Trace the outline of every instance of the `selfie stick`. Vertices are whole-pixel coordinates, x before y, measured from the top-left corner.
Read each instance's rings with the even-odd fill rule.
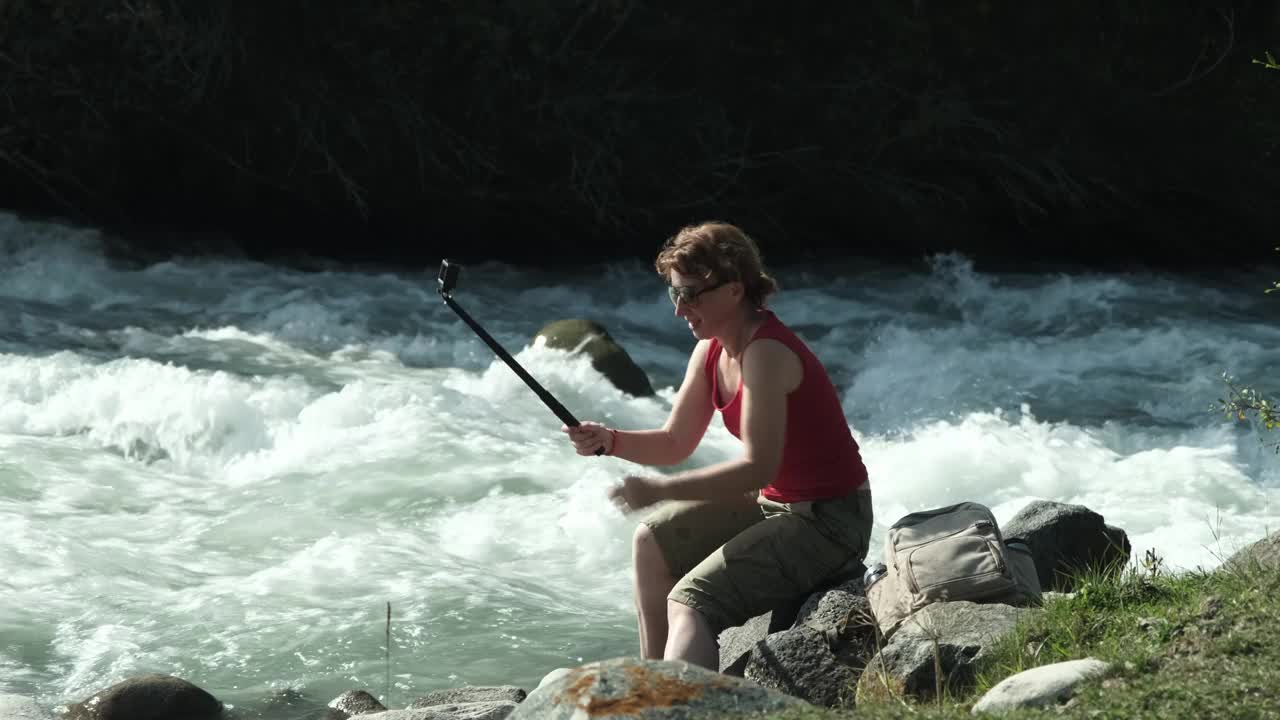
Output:
[[[497,342],[453,300],[451,294],[456,285],[461,268],[445,259],[441,264],[438,277],[438,291],[443,300],[537,395],[552,412],[569,427],[578,427],[580,423],[553,395],[544,388]],[[603,455],[603,447],[596,449],[596,455]]]

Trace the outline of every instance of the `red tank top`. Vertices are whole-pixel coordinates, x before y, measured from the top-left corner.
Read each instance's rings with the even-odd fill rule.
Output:
[[[857,444],[850,431],[835,389],[821,363],[805,344],[770,311],[765,311],[766,318],[748,343],[767,338],[779,341],[795,353],[802,363],[803,377],[798,387],[787,396],[787,420],[782,461],[776,477],[761,493],[774,502],[799,502],[843,497],[867,482],[868,476]],[[720,342],[713,338],[710,343],[704,368],[711,390],[713,406],[721,412],[726,430],[739,439],[742,388],[741,381],[732,399],[724,407],[719,404],[717,363],[722,350]]]

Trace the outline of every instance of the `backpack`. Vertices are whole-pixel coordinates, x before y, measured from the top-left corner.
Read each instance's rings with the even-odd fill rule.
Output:
[[[935,602],[964,600],[976,602],[1024,605],[1040,601],[1041,589],[1036,568],[1029,547],[1021,541],[1003,539],[993,515],[986,506],[970,501],[950,506],[908,514],[889,527],[884,546],[884,561],[869,568],[864,576],[866,592],[877,625],[886,640],[910,615]]]

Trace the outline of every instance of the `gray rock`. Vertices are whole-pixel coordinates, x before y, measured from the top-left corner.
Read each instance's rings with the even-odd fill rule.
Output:
[[[520,703],[527,695],[526,690],[513,686],[469,686],[444,689],[433,691],[411,703],[410,708],[430,707],[436,705],[482,702],[503,702]]]
[[[563,668],[556,668],[545,675],[541,680],[535,690],[539,689],[548,684],[553,682],[571,672],[571,668]]]
[[[981,604],[965,601],[953,601],[928,605],[916,613],[903,624],[884,647],[870,660],[858,682],[857,698],[859,702],[866,700],[883,701],[908,695],[925,701],[934,696],[936,690],[935,651],[941,666],[944,687],[950,689],[966,687],[973,680],[973,665],[985,656],[991,646],[1012,629],[1023,616],[1035,610],[999,604]]]
[[[1074,575],[1084,568],[1123,567],[1129,560],[1132,548],[1124,530],[1105,524],[1103,516],[1083,506],[1046,501],[1035,501],[1026,506],[1001,528],[1005,540],[1021,539],[1031,548],[1042,590],[1070,591],[1074,589]]]
[[[1030,669],[1006,678],[990,689],[972,708],[972,714],[1005,712],[1019,708],[1034,707],[1044,707],[1065,702],[1071,698],[1077,686],[1086,681],[1103,675],[1109,671],[1111,665],[1096,658],[1062,662]]]
[[[517,708],[509,720],[567,720],[585,717],[602,720],[643,717],[647,720],[714,720],[741,717],[807,706],[804,702],[742,679],[728,676],[682,662],[645,660],[625,657],[583,665],[534,691]]]
[[[0,718],[7,720],[53,720],[53,714],[40,706],[32,699],[18,695],[0,694]]]
[[[363,690],[348,690],[328,703],[328,707],[345,713],[351,716],[381,712],[388,709],[370,693]]]
[[[591,358],[593,367],[607,378],[619,389],[634,396],[651,396],[655,394],[647,375],[601,325],[592,321],[580,319],[567,319],[549,323],[536,333],[535,340],[542,339],[548,347],[574,352],[584,352]]]
[[[1224,569],[1238,571],[1261,570],[1275,570],[1280,569],[1280,533],[1274,533],[1238,551],[1224,563]]]
[[[67,720],[213,720],[222,716],[222,703],[209,693],[189,682],[173,676],[160,674],[149,674],[125,680],[69,707],[66,716]]]
[[[743,676],[765,686],[819,705],[832,706],[846,704],[852,700],[856,680],[875,650],[875,634],[868,601],[865,596],[862,580],[858,577],[849,579],[837,586],[811,594],[799,609],[789,630],[770,632],[766,638],[751,645],[743,667]]]
[[[506,720],[518,705],[509,701],[489,701],[483,702],[444,704],[427,707],[393,710],[359,716],[360,720]]]
[[[726,629],[719,635],[720,671],[726,674],[741,677],[753,647],[767,637],[769,633],[771,613],[766,613],[750,619],[743,625]]]
[[[742,625],[729,628],[721,632],[718,638],[720,650],[720,671],[725,674],[742,677],[751,649],[770,634],[788,629],[792,626],[799,610],[807,600],[808,596],[803,595],[768,612],[752,618]]]
[[[830,589],[813,594],[799,612],[793,627],[811,627],[823,631],[838,660],[843,663],[858,668],[864,667],[869,659],[877,650],[877,629],[861,576],[849,579]]]
[[[861,658],[861,664],[853,665],[846,663],[833,652],[826,634],[820,630],[805,626],[771,635],[752,650],[743,676],[767,688],[773,689],[818,705],[830,707],[853,704],[857,681],[867,658]]]
[[[811,594],[799,610],[794,621],[793,627],[805,625],[819,629],[823,629],[874,624],[874,619],[866,596],[862,578],[850,579],[839,585],[827,590]]]

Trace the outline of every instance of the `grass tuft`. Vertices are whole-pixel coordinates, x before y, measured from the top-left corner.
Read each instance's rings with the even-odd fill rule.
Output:
[[[995,646],[977,670],[974,687],[967,690],[950,690],[925,703],[895,697],[891,702],[864,702],[855,709],[810,708],[769,716],[773,720],[834,720],[844,718],[971,718],[970,708],[985,692],[1006,677],[1031,668],[1062,661],[1093,657],[1113,664],[1113,673],[1104,680],[1083,686],[1067,708],[1019,711],[1005,717],[1164,718],[1280,718],[1280,641],[1280,568],[1252,554],[1242,554],[1212,571],[1167,572],[1160,557],[1150,551],[1138,565],[1118,573],[1112,568],[1084,571],[1075,576],[1075,594],[1048,595],[1041,610],[1029,616]]]

